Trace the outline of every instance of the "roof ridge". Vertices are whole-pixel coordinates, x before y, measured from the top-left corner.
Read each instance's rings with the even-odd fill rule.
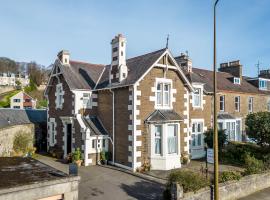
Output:
[[[147,53],[133,57],[127,59],[127,61],[130,60],[141,57],[151,54],[166,50],[166,48],[162,48],[162,49],[157,50]]]
[[[84,64],[90,65],[103,66],[107,66],[104,64],[99,64],[89,63],[85,61],[69,60],[71,61],[69,62],[72,62]]]

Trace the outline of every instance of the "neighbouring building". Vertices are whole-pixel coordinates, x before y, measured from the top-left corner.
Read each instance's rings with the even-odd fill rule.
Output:
[[[1,178],[0,183],[0,199],[11,200],[19,199],[36,200],[78,200],[78,188],[80,177],[78,176],[71,176],[64,173],[55,169],[36,160],[31,158],[11,157],[5,157],[0,159],[0,174]]]
[[[30,81],[29,76],[26,74],[22,74],[18,73],[20,74],[10,73],[0,73],[0,86],[17,86],[16,81],[19,81],[21,85],[20,86],[24,87],[29,85]]]
[[[13,152],[13,143],[16,136],[21,133],[25,134],[29,134],[33,139],[33,144],[37,149],[38,152],[45,152],[47,149],[47,122],[46,124],[47,118],[47,114],[46,110],[24,110],[5,108],[1,108],[0,111],[0,157],[12,156]]]
[[[36,108],[36,104],[37,100],[33,98],[29,95],[22,91],[21,91],[10,98],[10,108],[19,109],[34,109]]]
[[[192,158],[199,158],[205,155],[204,149],[203,134],[206,130],[212,127],[212,106],[213,98],[212,75],[211,71],[194,68],[191,59],[185,54],[175,58],[167,48],[152,52],[132,58],[126,59],[126,38],[119,33],[111,42],[111,65],[100,65],[71,60],[69,52],[64,50],[59,53],[53,67],[45,92],[48,102],[48,148],[56,148],[62,151],[62,157],[66,156],[77,148],[81,149],[85,165],[96,164],[102,151],[109,151],[111,155],[110,161],[115,165],[132,170],[136,170],[142,166],[150,164],[152,169],[166,170],[181,167],[180,157],[191,154]],[[226,130],[230,140],[243,140],[244,118],[247,113],[245,108],[249,106],[249,97],[253,97],[252,112],[267,110],[268,91],[262,91],[249,80],[234,68],[230,72],[221,67],[221,71],[227,71],[218,73],[218,87],[220,96],[225,95],[224,109],[219,112],[219,127]],[[260,107],[254,104],[263,97],[264,102]],[[236,100],[235,96],[240,96],[241,101]],[[239,103],[239,111],[234,110]],[[222,101],[220,97],[220,106],[223,106]],[[239,77],[241,83],[236,83],[238,79]],[[235,66],[236,62],[229,66]]]
[[[239,60],[220,64],[219,72],[217,72],[217,86],[218,94],[217,98],[218,104],[218,125],[220,129],[224,129],[229,141],[246,141],[245,126],[245,118],[249,113],[263,111],[270,111],[270,88],[268,84],[270,80],[270,70],[262,70],[258,78],[251,78],[243,76],[242,69],[243,67]],[[192,85],[195,91],[191,96],[192,100],[190,102],[190,123],[191,139],[190,152],[193,158],[199,158],[204,156],[205,154],[203,138],[203,132],[212,126],[213,112],[213,71],[193,67],[191,59],[185,54],[181,54],[181,56],[175,58],[179,65],[181,66]]]

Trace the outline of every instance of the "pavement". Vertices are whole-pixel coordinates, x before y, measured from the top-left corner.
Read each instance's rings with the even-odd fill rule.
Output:
[[[263,190],[262,190],[252,194],[246,197],[238,199],[240,200],[270,200],[270,188],[268,188]]]
[[[118,170],[110,167],[110,168],[99,166],[93,166],[83,167],[83,166],[79,168],[79,174],[81,177],[81,181],[79,185],[79,200],[102,200],[106,199],[115,200],[132,200],[136,199],[141,200],[156,200],[162,199],[162,194],[164,189],[164,185],[150,180],[127,173]],[[45,156],[38,155],[36,159],[42,162],[66,173],[68,173],[68,165],[60,162],[53,158]]]

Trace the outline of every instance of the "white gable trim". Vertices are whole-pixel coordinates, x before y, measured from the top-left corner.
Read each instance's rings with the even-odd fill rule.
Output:
[[[192,86],[185,75],[181,69],[178,65],[177,63],[168,49],[152,64],[152,65],[139,79],[134,83],[137,84],[151,71],[153,67],[157,66],[161,66],[162,65],[158,64],[159,60],[165,55],[168,54],[175,65],[176,66],[176,70],[178,71],[180,75],[184,80],[187,84],[188,88],[192,91],[193,91],[193,87]],[[170,67],[172,67],[171,65]]]

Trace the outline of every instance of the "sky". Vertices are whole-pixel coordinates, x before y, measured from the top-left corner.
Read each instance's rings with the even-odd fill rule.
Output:
[[[110,41],[116,34],[121,33],[127,38],[127,58],[136,56],[166,47],[166,38],[169,33],[169,48],[175,57],[187,50],[194,66],[209,69],[213,67],[213,0],[56,0],[12,0],[6,1],[0,0],[0,56],[8,57],[17,61],[35,61],[43,65],[47,66],[54,62],[58,52],[63,49],[70,50],[71,59],[102,64],[109,64],[111,57]],[[217,9],[217,63],[239,60],[243,65],[243,74],[250,76],[257,76],[256,62],[260,61],[260,69],[270,68],[270,0],[220,0]]]

